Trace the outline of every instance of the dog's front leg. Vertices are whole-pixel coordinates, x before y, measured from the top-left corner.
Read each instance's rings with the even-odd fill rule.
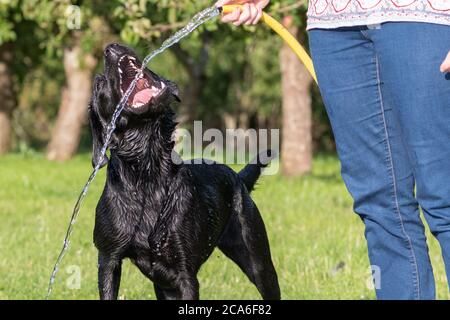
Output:
[[[199,300],[199,283],[196,277],[192,276],[187,278],[182,279],[179,283],[179,299],[184,300]]]
[[[99,252],[98,261],[98,282],[100,298],[102,300],[117,300],[119,291],[121,275],[121,267],[122,263],[121,259]]]

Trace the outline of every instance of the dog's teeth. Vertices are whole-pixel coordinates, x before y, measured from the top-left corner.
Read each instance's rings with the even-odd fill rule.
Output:
[[[162,81],[161,84],[161,89],[164,89],[166,86]]]
[[[138,104],[135,104],[131,107],[135,108],[139,108],[143,106],[145,104],[141,103],[136,103]]]

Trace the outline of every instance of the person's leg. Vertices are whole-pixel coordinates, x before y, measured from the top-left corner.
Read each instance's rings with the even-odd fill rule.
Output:
[[[408,23],[387,23],[382,25],[381,29],[370,31],[371,37],[374,41],[376,49],[380,54],[380,62],[381,76],[386,88],[385,93],[393,100],[394,110],[401,124],[404,141],[410,155],[417,186],[417,198],[432,232],[440,242],[447,272],[447,278],[450,279],[450,74],[442,74],[439,70],[440,65],[450,49],[450,26],[421,23]]]
[[[378,299],[431,299],[435,297],[434,277],[429,258],[423,224],[420,219],[417,201],[414,196],[414,179],[408,157],[402,141],[398,123],[393,115],[391,102],[383,96],[383,86],[380,80],[378,61],[372,42],[362,33],[360,28],[341,28],[332,30],[322,30],[316,29],[310,31],[310,45],[322,95],[331,121],[342,166],[342,175],[348,189],[354,199],[354,210],[362,219],[366,226],[365,231],[371,263],[380,276],[377,282],[376,291]]]

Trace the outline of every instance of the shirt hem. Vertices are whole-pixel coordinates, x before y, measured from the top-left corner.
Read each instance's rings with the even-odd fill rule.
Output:
[[[306,30],[319,29],[333,29],[345,27],[365,26],[370,25],[379,24],[389,22],[413,22],[428,23],[446,25],[450,25],[450,17],[447,19],[438,18],[434,17],[425,18],[415,17],[406,17],[368,17],[365,19],[355,19],[343,21],[339,21],[327,22],[323,21],[317,22],[308,22]]]

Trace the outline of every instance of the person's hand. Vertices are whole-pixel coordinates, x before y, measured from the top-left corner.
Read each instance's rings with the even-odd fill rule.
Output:
[[[270,0],[220,0],[216,3],[216,7],[221,7],[225,5],[233,5],[238,4],[243,5],[242,9],[238,8],[231,13],[227,14],[222,17],[222,22],[228,22],[232,23],[237,26],[244,24],[247,25],[254,25],[258,23],[261,18],[263,13],[263,9],[269,4]]]
[[[449,52],[446,58],[442,64],[440,68],[440,71],[443,73],[450,73],[450,52]]]

